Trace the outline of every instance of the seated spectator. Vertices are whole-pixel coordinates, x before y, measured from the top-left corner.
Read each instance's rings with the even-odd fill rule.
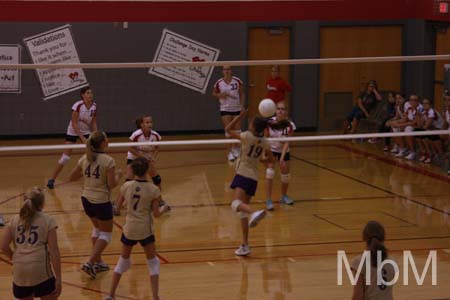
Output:
[[[437,111],[433,109],[432,104],[430,100],[425,98],[422,103],[423,105],[423,110],[421,114],[420,113],[419,127],[414,130],[417,131],[424,131],[431,130],[442,129],[443,125],[443,121],[441,116]],[[431,163],[432,148],[439,155],[443,155],[443,150],[439,136],[435,135],[428,136],[418,136],[418,143],[421,153],[419,160],[421,162],[427,163]]]
[[[419,127],[419,120],[420,116],[419,107],[419,97],[414,94],[409,97],[409,101],[405,103],[405,114],[403,118],[391,126],[398,128],[405,132],[412,132],[415,128]],[[415,140],[413,136],[407,136],[405,138],[407,146],[406,148],[403,142],[403,139],[398,139],[399,143],[400,149],[396,157],[404,157],[409,160],[414,160],[416,155],[415,150],[414,144]],[[408,151],[408,147],[409,149],[409,154]]]
[[[404,106],[405,100],[405,96],[401,93],[397,92],[395,95],[395,116],[390,120],[386,122],[386,126],[392,128],[390,129],[394,132],[402,132],[401,128],[396,126],[396,125],[405,115]],[[394,145],[392,149],[391,148],[391,153],[398,153],[399,149],[399,144],[403,144],[403,138],[399,137],[395,137],[393,138],[394,142]]]
[[[392,127],[388,126],[390,120],[394,119],[396,115],[396,93],[392,92],[388,92],[388,101],[386,105],[385,113],[383,117],[380,125],[378,129],[378,132],[382,133],[391,132],[391,128]],[[384,138],[384,146],[383,150],[385,151],[389,151],[391,138],[387,137],[388,138]]]
[[[355,134],[359,123],[362,118],[368,118],[371,111],[375,106],[377,101],[381,101],[382,99],[381,95],[377,92],[378,88],[375,80],[368,81],[368,83],[365,91],[360,94],[357,100],[357,105],[353,107],[352,111],[347,116],[344,122],[344,135],[350,131],[351,134]]]

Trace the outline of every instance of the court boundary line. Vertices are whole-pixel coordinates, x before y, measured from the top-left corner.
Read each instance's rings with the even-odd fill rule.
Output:
[[[374,153],[361,149],[347,145],[343,144],[336,144],[335,147],[342,149],[348,152],[356,153],[364,156],[367,158],[372,158],[390,165],[404,169],[410,171],[442,181],[450,184],[450,178],[446,176],[420,168],[416,166],[411,166],[401,161],[396,160],[391,157],[384,157]]]
[[[330,245],[337,244],[345,244],[364,243],[363,241],[358,239],[359,240],[350,240],[336,241],[320,242],[298,243],[284,244],[262,245],[255,245],[251,247],[253,248],[288,247],[307,246]],[[236,248],[235,246],[224,246],[226,247],[206,248],[187,248],[183,249],[161,250],[158,252],[163,253],[175,253],[190,252],[209,251],[213,251],[232,250]],[[450,239],[450,235],[448,236],[434,236],[422,237],[400,238],[386,239],[386,241],[393,242],[399,242],[421,240],[431,240]],[[61,255],[61,258],[67,258],[86,257],[91,254],[87,253],[85,254],[65,255]],[[111,256],[120,255],[120,252],[104,252],[101,256]],[[144,252],[139,251],[135,251],[134,254],[143,254]],[[445,247],[446,250],[449,247]]]
[[[301,158],[297,156],[291,155],[291,157],[297,160],[316,167],[330,172],[343,177],[359,183],[370,187],[386,193],[412,202],[422,206],[427,207],[440,213],[446,215],[450,215],[450,212],[446,212],[443,210],[430,205],[408,197],[398,194],[394,192],[375,185],[353,177],[345,174],[338,171],[311,161]]]

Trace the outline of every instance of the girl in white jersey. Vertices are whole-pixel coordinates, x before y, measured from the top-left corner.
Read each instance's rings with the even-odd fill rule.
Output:
[[[243,83],[238,77],[232,76],[231,66],[223,66],[222,72],[224,76],[215,83],[212,95],[218,99],[220,104],[220,110],[221,120],[224,128],[234,119],[238,116],[242,108],[244,99],[243,88]],[[229,151],[227,157],[229,161],[234,161],[239,155],[239,147],[236,143],[228,149]],[[230,130],[240,133],[241,131],[241,122],[236,122]],[[225,137],[230,138],[229,133],[225,132]]]
[[[74,181],[84,177],[84,182],[83,191],[81,199],[86,214],[90,219],[94,227],[91,236],[93,245],[93,249],[89,260],[82,266],[82,270],[95,279],[97,272],[108,270],[108,266],[101,261],[101,254],[111,240],[113,224],[113,213],[111,199],[111,190],[116,187],[121,176],[121,171],[115,172],[115,160],[104,152],[108,144],[106,133],[96,131],[91,134],[86,143],[86,154],[81,157],[76,167],[72,172],[70,176],[70,181]]]
[[[289,142],[272,142],[270,145],[271,151],[276,159],[272,162],[267,163],[266,168],[266,207],[269,211],[274,209],[272,198],[272,191],[273,179],[275,175],[274,165],[278,161],[280,169],[281,185],[281,194],[280,203],[284,204],[293,205],[294,201],[287,196],[287,192],[290,180],[290,167],[289,160],[290,162]],[[289,126],[281,130],[277,130],[269,127],[266,131],[266,135],[270,137],[277,137],[275,138],[292,136],[296,128],[294,123],[288,119],[286,106],[284,101],[282,102],[278,102],[276,108],[276,115],[270,119],[271,122],[275,122],[283,120],[289,120]]]
[[[239,159],[236,166],[236,174],[232,182],[230,187],[235,190],[234,199],[231,204],[231,208],[240,214],[243,239],[241,246],[235,252],[236,255],[243,256],[250,254],[250,249],[248,245],[248,233],[249,227],[254,227],[266,214],[265,210],[254,211],[249,205],[251,197],[255,195],[258,178],[258,172],[257,167],[264,154],[267,154],[268,159],[273,160],[273,153],[269,151],[270,145],[263,136],[265,130],[269,125],[273,128],[280,129],[287,127],[289,124],[287,120],[283,120],[279,122],[269,123],[267,118],[255,117],[251,123],[248,131],[243,132],[239,134],[231,130],[236,123],[241,121],[247,110],[242,110],[238,117],[228,124],[225,130],[233,138],[241,140],[241,151]]]
[[[418,124],[420,116],[419,97],[417,95],[413,94],[409,97],[409,101],[405,103],[405,109],[403,117],[397,123],[390,125],[394,128],[398,128],[402,131],[407,132],[411,132],[420,125]],[[415,150],[414,144],[415,140],[413,136],[405,136],[406,144],[404,144],[403,139],[399,138],[398,142],[400,147],[399,151],[395,157],[404,157],[409,160],[414,160],[416,155]],[[409,153],[407,152],[409,147]]]
[[[97,130],[97,117],[96,119],[97,108],[96,104],[93,100],[93,94],[90,87],[85,87],[80,90],[80,95],[82,99],[74,103],[72,107],[72,117],[67,129],[65,144],[75,144],[78,138],[79,138],[84,145],[90,133]],[[66,149],[63,153],[51,177],[48,181],[47,186],[50,190],[54,188],[55,180],[66,164],[70,161],[70,157],[72,153],[72,149]]]
[[[351,263],[351,268],[354,276],[360,271],[356,284],[353,288],[353,300],[393,300],[393,285],[386,285],[381,282],[378,282],[378,276],[377,255],[379,255],[382,261],[386,260],[388,256],[387,250],[384,245],[385,235],[385,231],[382,225],[375,221],[369,221],[363,231],[363,239],[366,243],[367,248],[367,256],[359,256],[354,258]],[[382,278],[386,282],[391,282],[395,275],[395,268],[390,264],[386,264],[380,269]],[[368,273],[370,273],[370,284],[366,284],[367,277],[365,278],[367,268],[369,268]],[[370,265],[367,264],[365,258],[370,258]]]
[[[20,214],[12,218],[10,223],[6,228],[1,245],[1,249],[4,254],[13,261],[13,294],[16,299],[30,299],[39,298],[47,300],[57,299],[61,292],[61,264],[56,232],[57,226],[56,222],[52,216],[46,214],[42,211],[45,203],[45,197],[43,191],[38,188],[33,188],[30,192],[25,194],[23,206],[20,210]],[[9,247],[12,242],[14,246],[13,250]]]
[[[149,162],[150,166],[148,174],[151,178],[154,184],[161,189],[161,177],[158,173],[155,166],[156,160],[158,153],[158,146],[149,146],[145,146],[129,147],[127,155],[127,166],[126,181],[132,180],[134,177],[133,173],[130,167],[131,163],[137,158],[141,157],[145,158]],[[133,132],[129,138],[133,142],[154,142],[161,141],[161,137],[156,131],[152,130],[153,126],[153,120],[151,116],[145,115],[136,119],[136,126],[138,129]],[[120,210],[116,208],[114,213],[119,216]],[[165,203],[162,199],[160,205],[165,205]]]
[[[106,299],[113,300],[121,277],[131,266],[131,262],[130,258],[133,247],[139,242],[143,248],[146,257],[152,290],[153,300],[159,300],[159,276],[160,262],[156,255],[155,240],[152,217],[158,217],[168,210],[168,206],[159,207],[161,196],[159,188],[155,185],[147,181],[147,174],[149,167],[149,161],[143,157],[137,157],[131,164],[134,180],[124,183],[120,190],[120,197],[118,202],[119,208],[125,200],[127,204],[127,209],[126,222],[123,228],[123,233],[121,238],[122,246],[121,255],[114,270],[110,292]]]

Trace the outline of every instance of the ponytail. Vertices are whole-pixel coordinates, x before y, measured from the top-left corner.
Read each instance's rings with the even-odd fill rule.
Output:
[[[37,211],[38,211],[42,208],[45,198],[43,191],[39,188],[35,187],[30,192],[25,194],[24,199],[24,203],[20,210],[20,218],[26,230],[30,227],[33,220]]]
[[[89,162],[91,163],[95,161],[97,156],[97,152],[101,150],[101,148],[100,150],[102,144],[106,139],[106,134],[103,132],[98,131],[91,133],[86,143],[86,156]]]
[[[381,253],[381,261],[383,261],[388,257],[388,252],[384,244],[385,236],[385,232],[384,228],[381,224],[376,221],[369,221],[365,227],[363,231],[363,240],[366,242],[367,246],[371,253],[371,265],[376,268],[378,263],[377,258],[378,251],[382,252]]]
[[[373,237],[370,242],[369,247],[371,254],[371,265],[376,268],[378,264],[378,259],[377,261],[379,250],[381,253],[381,262],[385,260],[387,257],[387,250],[384,245],[377,237]]]

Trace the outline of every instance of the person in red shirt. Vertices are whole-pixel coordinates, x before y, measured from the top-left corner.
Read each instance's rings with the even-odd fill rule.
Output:
[[[292,89],[291,85],[279,76],[279,67],[277,66],[272,66],[271,71],[271,77],[266,81],[266,85],[267,91],[266,98],[272,99],[275,103],[285,101],[285,96],[286,92],[290,92]]]

